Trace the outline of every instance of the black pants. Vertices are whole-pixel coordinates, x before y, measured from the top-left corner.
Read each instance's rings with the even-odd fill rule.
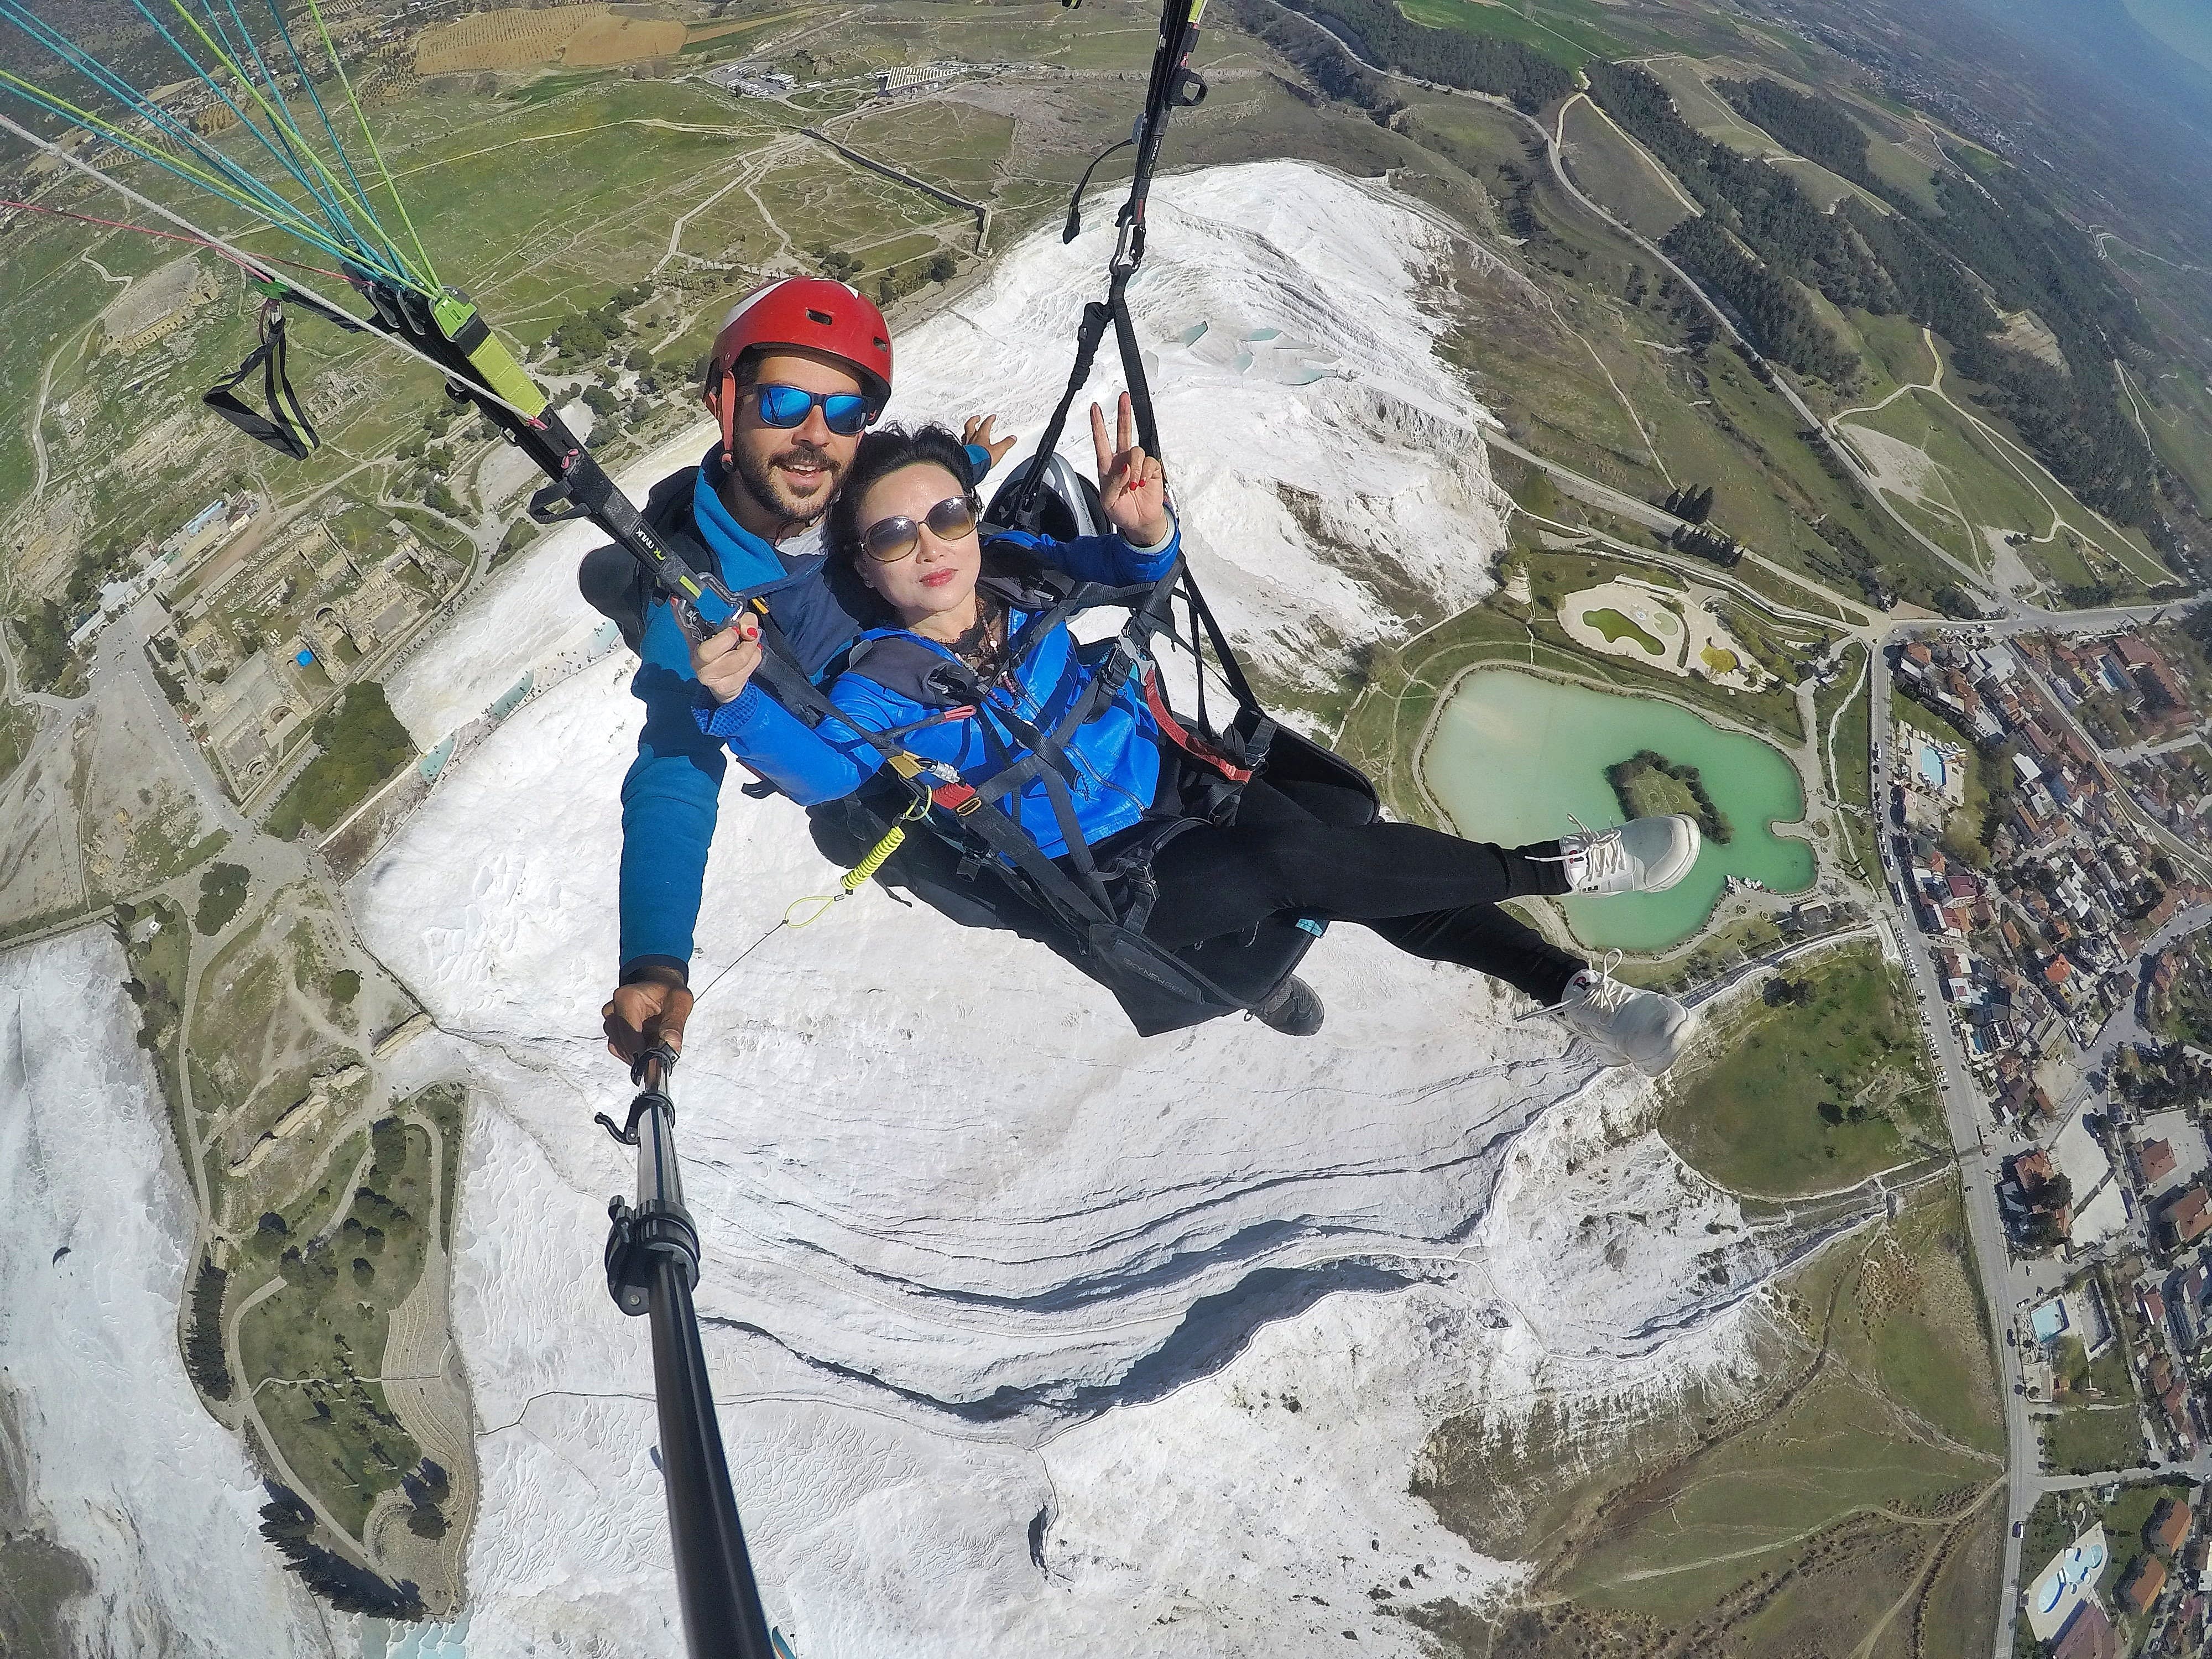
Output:
[[[1270,915],[1290,913],[1361,923],[1411,955],[1465,967],[1505,981],[1548,1006],[1560,1000],[1569,978],[1586,965],[1497,907],[1502,899],[1566,892],[1565,866],[1531,856],[1557,854],[1555,843],[1508,850],[1411,824],[1359,822],[1367,803],[1349,789],[1294,782],[1280,787],[1256,779],[1243,790],[1234,825],[1188,829],[1159,849],[1152,867],[1160,891],[1145,932],[1171,950],[1242,930]]]

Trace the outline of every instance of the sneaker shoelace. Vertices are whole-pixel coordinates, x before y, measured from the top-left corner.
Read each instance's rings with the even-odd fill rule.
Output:
[[[1580,1006],[1608,1015],[1625,1006],[1636,993],[1636,988],[1612,979],[1611,973],[1623,961],[1623,952],[1618,949],[1608,951],[1597,963],[1586,966],[1576,977],[1588,976]],[[1548,1013],[1564,1011],[1571,1006],[1565,1000],[1538,1007],[1516,1018],[1516,1024]]]
[[[1594,977],[1585,984],[1583,1005],[1601,1013],[1609,1015],[1619,1011],[1635,994],[1635,988],[1613,979],[1611,973],[1622,961],[1622,952],[1616,949],[1607,953],[1599,963],[1585,970]]]
[[[1584,882],[1598,881],[1628,868],[1622,825],[1602,832],[1590,830],[1575,814],[1567,814],[1576,833],[1559,841],[1563,851],[1557,855],[1531,855],[1531,862],[1558,862],[1571,866],[1578,857],[1583,860]]]

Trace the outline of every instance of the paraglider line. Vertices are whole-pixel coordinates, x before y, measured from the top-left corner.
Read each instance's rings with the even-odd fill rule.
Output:
[[[0,208],[29,211],[193,246],[210,251],[258,278],[265,274],[252,261],[238,258],[222,245],[202,237],[165,231],[144,226],[62,210],[25,201],[0,198]],[[340,281],[349,281],[344,273],[268,255],[269,262]]]

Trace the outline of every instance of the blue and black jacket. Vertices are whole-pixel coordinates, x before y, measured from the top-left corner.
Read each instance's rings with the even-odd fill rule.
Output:
[[[885,656],[907,657],[918,651],[959,669],[959,660],[947,647],[902,629],[877,628],[863,634],[827,693],[830,702],[875,733],[902,732],[897,742],[909,753],[952,767],[966,784],[980,786],[1030,752],[1024,732],[1052,731],[1082,696],[1097,669],[1081,659],[1064,620],[1030,642],[1002,682],[987,689],[979,702],[953,712],[915,696],[908,670],[876,678],[870,672],[871,648],[896,641],[905,649]],[[755,684],[719,707],[703,698],[694,712],[697,730],[726,744],[750,766],[803,805],[836,799],[859,789],[883,764],[882,754],[868,739],[832,719],[811,728]],[[1161,732],[1139,678],[1131,678],[1101,711],[1071,733],[1064,751],[1069,765],[1062,778],[1083,843],[1090,846],[1138,823],[1152,806],[1159,786]],[[1173,568],[1180,546],[1173,530],[1159,546],[1139,550],[1115,535],[1065,542],[1018,535],[999,538],[1080,580],[1119,587],[1157,581]],[[1069,850],[1042,774],[1024,782],[1009,803],[1021,828],[1047,858]],[[1007,618],[1011,638],[1036,611],[1016,608]]]

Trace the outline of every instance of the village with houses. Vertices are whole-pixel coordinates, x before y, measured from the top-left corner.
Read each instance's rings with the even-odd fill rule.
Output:
[[[2203,1485],[2212,1472],[2212,1154],[2204,1114],[2212,1087],[2212,1021],[2203,1015],[2212,884],[2205,817],[2212,811],[2212,751],[2203,736],[2212,672],[2193,634],[2156,623],[2094,635],[1966,628],[1909,641],[1896,650],[1885,823],[1900,902],[1917,921],[1976,1092],[2010,1254],[2014,1305],[1990,1310],[2004,1346],[2008,1386],[2025,1401],[2039,1443],[2039,1500],[2023,1522],[2018,1653],[2094,1659],[2142,1653],[2198,1654],[2207,1640],[2209,1537]]]

